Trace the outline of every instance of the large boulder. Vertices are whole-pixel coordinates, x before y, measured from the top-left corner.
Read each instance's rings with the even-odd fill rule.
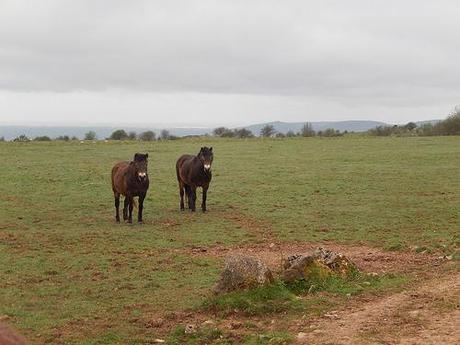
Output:
[[[218,294],[236,290],[250,288],[265,284],[273,281],[273,275],[269,268],[260,260],[254,257],[242,255],[233,255],[226,259],[224,270],[222,272],[219,280],[214,288],[214,292]]]
[[[284,262],[283,266],[282,279],[286,282],[293,282],[298,280],[315,278],[316,279],[325,279],[332,275],[338,275],[345,277],[352,273],[357,267],[346,257],[342,254],[320,248],[312,254],[299,254],[289,256]]]

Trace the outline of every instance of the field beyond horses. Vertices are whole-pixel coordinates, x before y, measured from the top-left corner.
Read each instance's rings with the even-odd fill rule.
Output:
[[[353,336],[351,343],[391,343],[404,339],[408,341],[423,330],[447,325],[458,316],[459,296],[457,256],[460,222],[460,137],[391,138],[342,137],[336,138],[252,139],[248,140],[194,139],[154,142],[100,142],[0,143],[1,166],[0,172],[0,318],[17,328],[34,344],[149,344],[164,338],[170,343],[230,343],[277,344],[295,342],[322,343],[331,333],[344,335],[336,343]],[[225,255],[234,251],[250,253],[266,259],[275,270],[281,255],[320,246],[338,250],[351,257],[365,272],[382,274],[382,280],[375,284],[366,281],[355,291],[325,291],[292,299],[284,310],[259,311],[255,306],[246,312],[209,311],[210,291],[218,277]],[[145,202],[144,225],[116,224],[110,174],[113,164],[121,160],[131,160],[135,152],[149,152],[150,188]],[[213,178],[208,193],[208,213],[180,211],[175,161],[183,153],[197,154],[201,146],[212,146],[214,151]],[[185,337],[182,331],[185,324],[205,325],[190,337]],[[444,330],[443,344],[456,336],[454,328]],[[358,322],[367,322],[377,315],[382,318],[358,330]],[[414,318],[410,312],[421,310]],[[439,295],[427,297],[434,290]],[[201,204],[201,190],[197,202]]]

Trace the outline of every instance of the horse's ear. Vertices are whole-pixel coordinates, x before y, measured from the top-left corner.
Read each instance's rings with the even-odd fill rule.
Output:
[[[148,157],[148,153],[146,153],[145,156],[146,160]]]
[[[212,152],[213,148],[211,146],[209,150],[210,151]]]
[[[137,153],[135,153],[134,158],[135,161],[138,160],[139,156],[139,154]]]

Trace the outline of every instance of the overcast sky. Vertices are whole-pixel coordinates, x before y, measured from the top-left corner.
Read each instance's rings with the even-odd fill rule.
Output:
[[[367,119],[397,123],[445,117],[460,101],[460,1],[377,1],[308,1],[232,0],[100,1],[0,0],[0,123],[69,124],[161,124],[206,126],[247,124],[269,121],[317,121]]]

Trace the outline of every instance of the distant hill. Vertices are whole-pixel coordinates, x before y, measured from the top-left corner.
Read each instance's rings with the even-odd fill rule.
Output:
[[[368,121],[352,120],[350,121],[314,122],[310,122],[314,130],[317,131],[324,130],[330,128],[336,130],[352,132],[364,132],[368,130],[377,126],[384,125],[390,125],[385,123],[376,121]],[[244,127],[245,128],[252,131],[254,134],[258,135],[262,127],[266,125],[273,125],[276,131],[282,133],[286,134],[290,129],[296,133],[300,131],[303,126],[305,122],[278,122],[272,122],[252,125]]]

